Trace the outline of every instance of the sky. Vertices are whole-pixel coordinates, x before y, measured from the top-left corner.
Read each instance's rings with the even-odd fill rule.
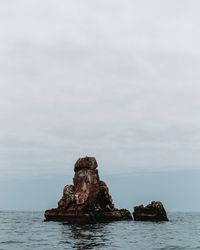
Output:
[[[5,0],[0,3],[0,171],[0,209],[23,210],[42,210],[56,205],[62,193],[63,186],[72,181],[74,164],[79,157],[87,156],[95,156],[98,162],[100,174],[106,180],[117,205],[128,207],[160,198],[170,211],[200,211],[200,200],[195,193],[200,187],[200,158],[199,154],[200,142],[200,118],[199,114],[200,100],[200,70],[200,30],[199,1],[179,0],[146,0],[136,1],[100,0],[70,1],[42,0]]]

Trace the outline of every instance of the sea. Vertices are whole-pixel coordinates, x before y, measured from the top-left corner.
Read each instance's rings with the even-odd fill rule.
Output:
[[[122,221],[116,222],[80,225],[57,222],[44,222],[44,212],[26,212],[0,211],[0,250],[52,250],[75,249],[79,250],[86,249],[114,249],[153,250],[191,250],[200,249],[200,213],[168,213],[169,222],[161,222],[157,223],[149,222]]]

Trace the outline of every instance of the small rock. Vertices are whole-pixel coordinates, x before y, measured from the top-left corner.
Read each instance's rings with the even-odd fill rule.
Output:
[[[168,221],[167,214],[162,203],[159,201],[153,201],[148,205],[146,207],[142,205],[136,206],[134,208],[133,216],[135,221]]]

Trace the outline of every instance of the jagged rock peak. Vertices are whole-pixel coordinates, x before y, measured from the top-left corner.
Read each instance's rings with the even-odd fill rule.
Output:
[[[106,222],[120,220],[132,220],[131,214],[128,210],[115,208],[107,185],[99,177],[97,166],[97,162],[95,157],[86,157],[78,159],[79,160],[75,163],[74,170],[75,172],[73,180],[73,185],[66,185],[64,188],[62,197],[58,203],[58,207],[45,211],[45,217],[46,221],[54,220],[55,221],[67,221],[73,223],[85,223],[102,222]]]
[[[75,164],[74,169],[75,173],[76,172],[83,169],[88,169],[93,170],[97,168],[98,166],[97,162],[95,157],[89,157],[87,156],[83,158],[79,158]]]

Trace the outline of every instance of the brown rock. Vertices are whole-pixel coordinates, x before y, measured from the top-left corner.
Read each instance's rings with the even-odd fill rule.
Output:
[[[167,214],[162,203],[158,201],[157,202],[153,201],[152,200],[151,204],[147,205],[146,207],[142,205],[138,206],[135,206],[134,209],[133,216],[135,221],[168,221]]]
[[[63,195],[58,204],[58,208],[53,209],[45,211],[45,217],[46,221],[54,220],[55,221],[82,222],[82,223],[99,222],[103,222],[121,220],[132,220],[132,217],[129,211],[124,209],[119,210],[115,208],[107,186],[105,182],[101,181],[98,174],[96,158],[92,157],[86,157],[84,158],[80,158],[75,164],[74,168],[75,174],[73,180],[73,185],[69,185],[65,186],[63,191]]]

